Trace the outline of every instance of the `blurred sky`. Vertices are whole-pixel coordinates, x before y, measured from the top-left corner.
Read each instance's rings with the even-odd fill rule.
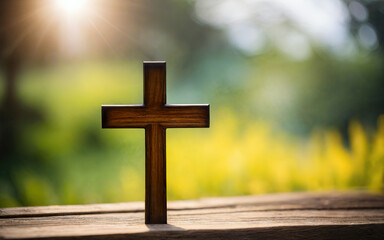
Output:
[[[301,60],[308,58],[311,53],[311,43],[327,46],[334,54],[348,55],[356,52],[356,47],[351,39],[350,25],[353,17],[356,21],[367,22],[358,28],[358,39],[365,48],[371,49],[376,47],[378,43],[375,31],[367,21],[369,16],[368,11],[364,5],[357,1],[326,0],[322,1],[308,0],[285,1],[281,0],[266,1],[260,0],[244,0],[240,1],[228,0],[221,1],[211,0],[188,1],[194,5],[194,9],[197,20],[223,30],[229,39],[231,43],[249,55],[260,54],[271,44],[281,51],[294,59]],[[141,5],[136,1],[109,1],[110,3],[97,0],[62,1],[54,0],[45,5],[43,14],[49,14],[53,16],[46,16],[51,22],[53,18],[60,18],[61,24],[61,42],[64,49],[63,53],[70,55],[75,54],[83,54],[90,43],[84,39],[89,29],[95,31],[100,39],[110,51],[114,51],[114,46],[109,43],[109,39],[129,37],[130,33],[119,27],[124,24],[108,17],[116,12],[120,14],[119,5],[123,5],[123,9],[127,11],[126,15],[131,15],[129,6],[133,5],[133,10],[137,10],[137,5]],[[151,41],[151,46],[157,43]],[[106,34],[113,30],[112,34]],[[110,28],[111,30],[101,29]],[[285,24],[288,20],[289,24]]]
[[[377,38],[375,30],[367,21],[369,16],[368,11],[364,5],[357,1],[326,0],[322,1],[308,0],[295,0],[291,1],[275,0],[270,1],[258,0],[244,0],[240,1],[228,0],[221,1],[215,0],[196,0],[191,2],[194,6],[194,13],[197,20],[223,30],[232,44],[250,55],[261,54],[270,43],[293,59],[302,60],[308,58],[311,53],[311,43],[323,45],[336,54],[347,55],[356,53],[356,47],[351,39],[350,25],[352,18],[358,21],[367,22],[358,28],[358,39],[364,48],[371,49],[377,47]],[[107,48],[114,49],[108,42],[108,38],[114,38],[114,36],[105,36],[96,24],[97,19],[101,19],[112,28],[116,28],[115,36],[123,37],[129,33],[120,32],[116,24],[105,16],[109,14],[100,2],[91,0],[69,1],[57,1],[52,1],[53,7],[52,13],[56,17],[60,17],[63,22],[62,42],[67,54],[79,54],[87,48],[81,28],[85,25],[97,32],[105,43]],[[120,3],[128,6],[133,3]]]

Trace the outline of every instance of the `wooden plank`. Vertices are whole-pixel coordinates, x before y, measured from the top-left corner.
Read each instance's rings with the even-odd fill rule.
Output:
[[[249,234],[249,238],[261,231],[267,231],[272,228],[301,232],[300,228],[304,229],[301,234],[307,240],[311,233],[305,232],[309,229],[314,229],[321,227],[333,226],[348,229],[372,226],[381,226],[381,236],[383,236],[384,222],[377,219],[384,217],[382,213],[380,214],[373,210],[368,211],[360,210],[352,210],[348,214],[344,211],[307,211],[282,212],[276,212],[272,211],[264,212],[226,212],[222,213],[218,211],[212,212],[205,214],[190,212],[176,215],[169,210],[169,225],[147,225],[143,224],[144,213],[126,214],[107,214],[64,216],[59,216],[39,218],[19,218],[12,221],[5,219],[5,224],[1,218],[0,220],[2,227],[0,228],[1,236],[5,239],[19,238],[26,239],[30,238],[79,237],[86,239],[101,235],[119,235],[127,237],[147,237],[149,232],[151,236],[158,234],[171,233],[183,239],[198,232],[203,232],[215,238],[223,238],[229,231],[237,231],[240,236]],[[276,236],[282,235],[276,231]],[[362,238],[360,234],[360,239],[370,239],[368,238]],[[343,234],[348,234],[347,230]]]
[[[257,196],[218,198],[212,198],[197,200],[169,202],[168,215],[168,225],[144,225],[144,205],[139,203],[105,204],[78,206],[34,207],[26,208],[14,208],[0,209],[0,238],[11,239],[49,238],[60,239],[134,239],[138,238],[145,239],[158,238],[177,239],[194,239],[198,238],[219,239],[330,239],[384,239],[384,196],[365,193],[294,193],[290,194],[276,194]],[[45,213],[52,215],[40,216]],[[71,211],[76,214],[68,215]]]
[[[294,210],[303,209],[316,210],[349,209],[379,209],[384,208],[384,201],[382,195],[363,192],[348,192],[342,193],[338,192],[326,193],[315,193],[283,193],[263,195],[211,198],[205,198],[194,200],[172,201],[168,202],[168,209],[177,211],[186,210],[217,208],[250,208],[261,211],[280,210],[286,210],[290,209]],[[78,205],[43,206],[29,207],[0,208],[0,218],[23,217],[45,216],[66,215],[96,214],[101,213],[119,213],[144,212],[144,202],[128,202],[126,203],[98,204]]]

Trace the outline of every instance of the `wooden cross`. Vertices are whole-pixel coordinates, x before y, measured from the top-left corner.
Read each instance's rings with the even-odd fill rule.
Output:
[[[166,173],[166,128],[186,128],[209,127],[209,104],[197,105],[180,105],[166,104],[166,62],[144,62],[144,105],[102,105],[102,128],[145,128],[145,154],[146,158],[145,167],[145,224],[167,224]]]

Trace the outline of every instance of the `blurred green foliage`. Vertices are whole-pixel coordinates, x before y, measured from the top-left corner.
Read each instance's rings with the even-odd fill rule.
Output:
[[[365,189],[382,192],[384,179],[384,82],[383,34],[384,4],[379,1],[336,1],[346,12],[348,21],[344,26],[349,34],[345,44],[351,44],[353,51],[336,50],[312,36],[278,7],[260,2],[263,8],[251,10],[257,11],[246,24],[232,21],[222,23],[214,15],[229,6],[232,11],[246,2],[227,0],[210,0],[213,10],[206,6],[205,0],[188,1],[114,0],[109,7],[120,11],[105,15],[119,21],[106,23],[87,38],[91,50],[84,56],[56,57],[42,55],[25,63],[17,78],[12,107],[4,103],[0,110],[0,207],[28,205],[71,204],[144,200],[144,129],[101,129],[101,104],[142,104],[142,60],[167,60],[167,103],[211,103],[211,127],[207,129],[167,129],[167,188],[169,200],[228,195],[258,194],[273,192]],[[246,51],[243,45],[238,46],[231,39],[231,27],[245,27],[262,31],[268,38],[258,52]],[[292,33],[300,36],[299,46],[281,50],[279,43],[285,43]],[[4,73],[0,78],[0,97],[6,96],[9,82]],[[3,73],[7,71],[6,58],[2,58]],[[308,43],[306,54],[301,56],[304,43]],[[241,36],[240,41],[250,39],[250,33]],[[268,21],[268,8],[275,14]],[[8,49],[4,43],[0,49]],[[286,33],[284,37],[275,33]],[[365,10],[369,17],[363,17]],[[22,56],[26,50],[20,50]]]
[[[23,126],[22,147],[25,156],[29,157],[23,166],[10,170],[15,189],[5,181],[1,181],[0,206],[36,205],[131,201],[144,199],[144,131],[129,129],[101,129],[100,105],[105,103],[122,104],[136,104],[142,102],[142,65],[121,61],[116,62],[91,62],[53,67],[47,70],[33,69],[23,74],[20,92],[24,101],[39,107],[46,113],[43,121],[32,125]],[[238,110],[230,106],[213,104],[212,108],[211,129],[172,129],[167,131],[168,196],[169,200],[224,195],[251,194],[286,191],[323,190],[367,188],[377,191],[381,191],[384,165],[384,118],[380,117],[378,130],[368,134],[357,121],[350,122],[348,148],[338,130],[314,131],[308,140],[278,130],[270,123],[262,119],[239,118]]]

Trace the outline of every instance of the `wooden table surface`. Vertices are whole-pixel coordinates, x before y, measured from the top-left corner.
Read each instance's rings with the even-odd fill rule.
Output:
[[[61,206],[6,208],[0,209],[0,239],[29,239],[33,238],[66,239],[191,239],[341,239],[384,239],[384,195],[361,192],[336,192],[332,193],[291,193],[236,197],[211,198],[183,201],[168,201],[168,225],[144,225],[144,202]]]

